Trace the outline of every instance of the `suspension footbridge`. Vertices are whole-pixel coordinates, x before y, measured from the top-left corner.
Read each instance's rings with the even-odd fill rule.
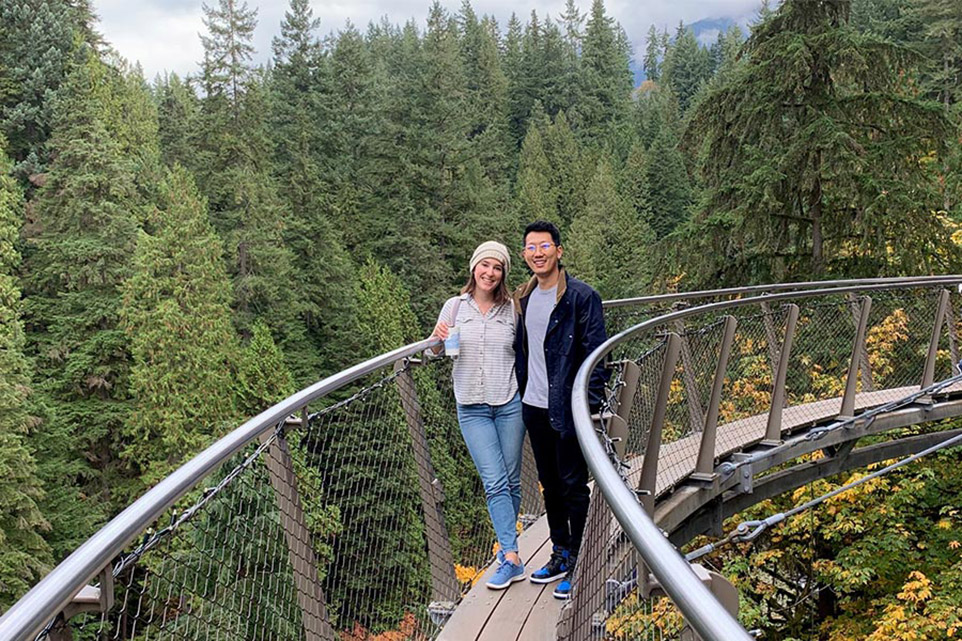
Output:
[[[962,415],[962,378],[959,374],[958,318],[961,276],[785,284],[606,302],[610,339],[587,359],[576,381],[572,401],[579,439],[593,476],[591,507],[570,601],[561,603],[543,587],[523,582],[499,593],[485,589],[483,577],[495,554],[482,491],[457,429],[448,362],[425,357],[431,340],[408,345],[340,372],[290,397],[233,430],[171,474],[97,532],[0,618],[0,639],[304,639],[310,641],[399,641],[403,639],[749,639],[737,621],[738,593],[705,557],[719,547],[751,540],[796,515],[795,510],[727,528],[724,520],[762,501],[844,471],[962,444],[962,432],[948,419]],[[534,466],[525,446],[520,551],[530,569],[538,568],[551,552]],[[612,371],[606,402],[599,416],[588,413],[585,373],[603,361]],[[659,623],[659,596],[667,595],[681,614],[677,627]],[[702,547],[687,549],[702,534],[714,535]],[[819,510],[819,499],[798,508]]]

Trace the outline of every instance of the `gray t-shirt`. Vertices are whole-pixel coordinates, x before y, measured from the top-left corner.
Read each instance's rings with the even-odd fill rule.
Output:
[[[525,317],[525,326],[527,334],[528,356],[528,378],[524,396],[523,403],[533,407],[548,408],[548,383],[545,359],[544,341],[550,317],[556,302],[557,286],[545,290],[537,287],[530,293]]]

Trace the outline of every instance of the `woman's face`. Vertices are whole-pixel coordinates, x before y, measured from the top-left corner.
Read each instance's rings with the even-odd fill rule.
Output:
[[[501,262],[492,258],[484,258],[475,266],[474,273],[474,277],[477,288],[489,293],[494,293],[499,286],[503,278],[503,267]]]

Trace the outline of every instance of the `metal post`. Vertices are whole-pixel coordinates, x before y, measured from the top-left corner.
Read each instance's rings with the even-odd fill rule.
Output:
[[[762,319],[768,345],[770,364],[772,371],[773,380],[777,377],[778,359],[777,337],[772,319],[772,312],[770,306],[764,301],[759,304],[763,314]]]
[[[946,311],[946,319],[948,330],[949,347],[953,367],[959,363],[959,354],[954,316],[953,308],[951,302],[951,294],[950,296]]]
[[[460,596],[460,590],[454,571],[454,563],[442,508],[443,492],[439,479],[435,476],[414,382],[409,365],[404,361],[397,361],[393,369],[397,374],[396,381],[405,415],[417,467],[419,490],[425,522],[429,562],[431,570],[432,601],[439,603],[447,602],[453,604]]]
[[[681,354],[683,367],[682,372],[682,378],[686,392],[685,395],[689,412],[690,430],[694,433],[701,430],[704,419],[704,413],[701,407],[694,372],[694,365],[683,321],[678,320],[673,323],[680,338]]]
[[[859,314],[847,378],[845,391],[840,412],[840,417],[854,417],[855,398],[857,389],[857,382],[859,366],[864,348],[868,321],[871,309],[872,299],[868,296],[864,296]]]
[[[638,486],[641,504],[649,516],[653,518],[657,483],[658,462],[663,428],[671,385],[679,357],[681,342],[680,337],[674,333],[668,333],[664,363],[653,410],[651,426],[648,435],[642,468]],[[639,561],[637,571],[640,593],[647,598],[649,591],[649,582],[648,567],[643,561]]]
[[[639,366],[632,360],[620,361],[622,370],[620,376],[620,386],[614,398],[613,414],[602,418],[607,421],[606,431],[613,444],[618,457],[623,459],[629,432],[628,420],[633,406],[633,402],[641,372]]]
[[[335,636],[328,619],[325,600],[317,572],[317,563],[297,486],[297,480],[288,443],[283,433],[277,433],[264,459],[275,495],[283,531],[294,576],[298,604],[302,613],[302,622],[306,641],[334,641]],[[265,442],[273,437],[275,433],[265,433],[260,440]]]
[[[930,386],[934,381],[935,364],[940,340],[942,327],[946,316],[949,304],[949,294],[948,290],[942,289],[939,296],[938,307],[927,356],[925,363],[923,377],[921,384],[923,388]]]
[[[671,384],[674,377],[680,350],[681,339],[676,333],[669,333],[667,339],[665,358],[656,398],[638,486],[638,490],[642,492],[641,502],[648,514],[653,516],[657,476],[657,465],[660,452],[661,438],[670,390]]]
[[[765,437],[761,444],[774,446],[781,442],[781,432],[782,412],[785,405],[785,389],[787,373],[792,343],[798,320],[799,308],[797,304],[790,304],[786,307],[788,311],[786,321],[785,336],[779,356],[776,377],[773,383],[773,390]]]
[[[734,316],[728,315],[725,319],[721,344],[708,410],[702,435],[696,468],[691,478],[700,481],[711,481],[715,478],[714,469],[714,455],[717,437],[717,425],[721,396],[737,322]]]
[[[866,343],[867,331],[859,346],[859,364],[860,376],[862,383],[862,392],[874,391],[874,385],[869,357]],[[853,306],[852,311],[853,323],[857,333],[861,318],[861,308],[857,310]],[[854,293],[846,294],[846,298],[851,305],[855,305],[857,299]],[[868,296],[863,298],[869,298]]]

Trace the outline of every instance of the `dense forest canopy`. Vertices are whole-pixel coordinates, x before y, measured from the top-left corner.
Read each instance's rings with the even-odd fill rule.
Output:
[[[308,0],[291,0],[265,67],[251,64],[257,13],[241,0],[216,0],[205,6],[204,57],[198,74],[147,79],[102,40],[88,0],[0,0],[0,609],[5,608],[105,520],[231,424],[306,383],[425,334],[442,301],[465,281],[468,256],[479,241],[492,238],[520,248],[523,224],[540,217],[558,222],[566,241],[565,265],[608,298],[786,280],[941,273],[962,268],[962,5],[956,0],[784,0],[775,10],[764,2],[749,34],[735,26],[704,47],[683,23],[670,33],[651,28],[642,61],[647,81],[633,87],[630,42],[599,0],[584,8],[569,0],[560,16],[514,15],[506,25],[476,13],[467,0],[454,13],[434,2],[426,23],[327,26],[317,23]]]

